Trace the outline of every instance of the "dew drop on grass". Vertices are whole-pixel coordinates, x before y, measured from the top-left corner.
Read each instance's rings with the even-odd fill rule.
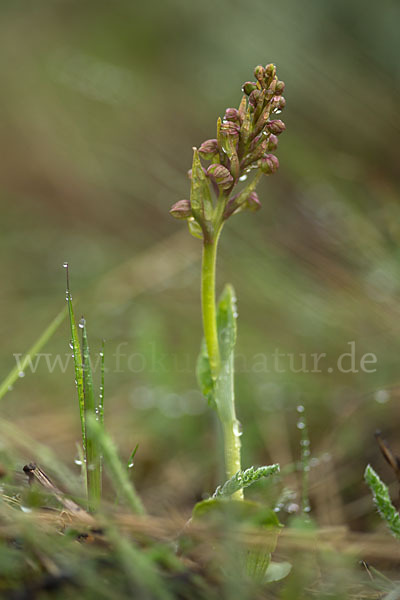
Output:
[[[77,458],[77,459],[74,460],[74,463],[79,466],[82,466],[83,462],[83,461]]]
[[[72,350],[73,348],[73,344],[72,339],[69,343],[69,346]]]
[[[302,405],[298,405],[296,410],[298,411],[296,412],[303,413],[304,411],[304,406]]]
[[[68,268],[68,262],[64,262],[63,265],[64,268]]]
[[[241,423],[237,420],[236,420],[233,425],[233,433],[235,437],[239,437],[243,434],[242,427]]]
[[[297,428],[301,430],[303,430],[305,427],[305,423],[301,418],[297,423]]]
[[[128,467],[129,469],[133,468],[134,464],[134,462],[132,462],[128,464]]]
[[[18,374],[19,377],[22,378],[26,375],[25,374],[24,371],[20,371]]]
[[[241,181],[242,182],[247,180],[247,174],[242,175],[240,178],[239,176],[239,181]]]

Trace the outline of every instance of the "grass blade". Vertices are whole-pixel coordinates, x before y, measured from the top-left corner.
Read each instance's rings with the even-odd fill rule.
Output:
[[[96,420],[99,419],[98,410],[95,401],[92,371],[90,360],[90,353],[85,320],[82,318],[78,325],[82,330],[82,350],[83,360],[82,364],[83,380],[84,402],[84,415],[86,448],[86,464],[87,482],[88,500],[90,509],[94,510],[98,507],[101,497],[101,458],[100,449],[96,438],[92,436],[90,431],[87,426],[89,417],[93,416]]]
[[[49,340],[65,318],[67,313],[66,309],[63,309],[49,325],[43,333],[22,359],[10,372],[0,384],[0,401],[20,377],[20,373],[24,371],[27,366],[31,363],[31,358],[38,353]]]
[[[84,384],[83,379],[82,356],[79,339],[78,330],[76,323],[72,300],[72,296],[70,291],[68,263],[64,263],[64,267],[66,270],[67,286],[66,290],[71,334],[71,343],[73,352],[75,372],[75,378],[78,396],[79,407],[81,423],[82,439],[83,447],[85,452],[86,444],[85,419],[84,408],[85,403],[84,400]]]
[[[99,395],[99,401],[98,410],[99,418],[100,422],[104,425],[104,392],[105,386],[104,388],[105,380],[105,339],[102,342],[102,348],[100,352],[101,362],[101,379]]]
[[[145,510],[141,501],[129,477],[127,470],[122,464],[119,458],[114,444],[109,436],[94,415],[88,415],[87,425],[91,436],[96,439],[102,451],[103,456],[107,466],[116,491],[121,494],[134,513],[139,514],[144,514]]]

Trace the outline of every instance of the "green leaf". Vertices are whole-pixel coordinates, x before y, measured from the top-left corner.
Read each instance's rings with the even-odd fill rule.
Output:
[[[378,475],[370,465],[368,465],[365,470],[364,477],[366,482],[372,491],[374,502],[379,513],[383,520],[385,521],[391,532],[395,537],[400,539],[400,516],[397,510],[392,504],[388,488],[381,480]]]
[[[240,490],[248,487],[262,478],[271,476],[280,472],[279,464],[274,464],[269,466],[264,466],[256,468],[252,466],[244,471],[239,471],[221,486],[218,486],[212,497],[214,498],[223,497],[228,497]]]
[[[233,354],[236,341],[237,330],[236,323],[237,316],[236,299],[233,287],[227,283],[220,297],[217,308],[217,323],[221,361],[222,363],[221,368],[222,378],[227,385],[233,375]],[[203,338],[199,355],[196,367],[196,374],[200,389],[210,405],[215,407],[215,385],[211,373],[206,343],[204,338]]]
[[[224,289],[219,300],[217,311],[217,323],[221,361],[224,362],[228,361],[231,357],[235,347],[237,332],[236,320],[237,316],[236,297],[233,287],[229,284],[227,284]]]
[[[279,581],[287,577],[290,572],[292,568],[292,564],[289,562],[279,562],[281,563],[274,562],[270,562],[265,574],[264,581],[266,583],[270,583]]]
[[[196,374],[199,386],[202,393],[207,400],[210,406],[213,406],[215,409],[214,388],[214,383],[212,378],[210,366],[205,339],[202,340],[200,353],[197,360],[196,369]]]
[[[190,234],[194,237],[198,239],[203,239],[203,231],[199,223],[192,218],[188,218],[187,221]]]

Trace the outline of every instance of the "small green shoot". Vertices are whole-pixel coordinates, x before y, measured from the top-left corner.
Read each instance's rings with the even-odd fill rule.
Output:
[[[400,515],[392,503],[389,492],[388,487],[383,483],[378,475],[370,465],[365,468],[364,478],[367,484],[370,488],[373,495],[373,499],[376,507],[381,517],[386,523],[394,537],[400,539]]]
[[[211,498],[231,497],[239,491],[250,486],[262,478],[269,477],[280,472],[280,468],[278,464],[274,464],[269,466],[264,466],[256,468],[252,466],[244,471],[240,471],[238,472],[221,486],[218,486]]]
[[[73,352],[75,371],[75,377],[78,396],[82,435],[82,443],[84,458],[84,469],[86,476],[86,484],[89,509],[93,511],[98,507],[101,499],[102,481],[102,459],[100,449],[96,439],[92,438],[87,426],[89,416],[93,416],[100,421],[103,427],[104,415],[104,341],[102,346],[101,359],[101,381],[99,402],[96,403],[94,391],[93,380],[87,331],[85,319],[81,318],[77,327],[70,289],[68,263],[63,263],[66,270],[67,284],[66,296],[70,321],[71,337],[71,345]],[[78,329],[82,331],[82,340],[80,344]]]

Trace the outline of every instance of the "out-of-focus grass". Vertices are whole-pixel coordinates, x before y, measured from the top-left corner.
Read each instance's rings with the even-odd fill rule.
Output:
[[[286,132],[279,151],[281,171],[261,186],[262,212],[232,220],[226,228],[220,254],[219,286],[230,280],[237,290],[240,310],[237,365],[238,413],[244,427],[244,465],[280,462],[283,466],[300,459],[296,405],[306,405],[314,465],[310,474],[310,500],[320,524],[350,523],[354,528],[370,527],[371,502],[361,478],[366,462],[381,464],[371,435],[378,424],[396,447],[398,411],[399,269],[400,214],[397,160],[398,116],[398,6],[389,0],[365,9],[365,3],[285,1],[273,6],[260,0],[243,3],[185,3],[181,0],[158,3],[49,1],[34,4],[23,0],[3,2],[0,11],[2,118],[0,181],[2,209],[0,244],[1,378],[16,364],[12,353],[23,353],[64,301],[63,260],[68,260],[93,330],[107,338],[108,358],[106,418],[126,460],[133,446],[140,443],[135,468],[147,506],[163,513],[178,506],[186,511],[205,490],[212,491],[221,479],[215,468],[217,452],[213,418],[198,391],[193,371],[201,336],[198,281],[200,249],[167,214],[172,202],[187,195],[192,146],[213,135],[217,115],[240,100],[240,86],[257,63],[276,62],[287,87]],[[48,445],[72,467],[79,430],[71,359],[65,374],[41,358],[36,374],[28,374],[2,402],[2,415]],[[275,351],[298,354],[328,353],[327,369],[353,340],[358,358],[371,351],[378,359],[375,373],[298,373],[267,370],[261,362]],[[54,338],[45,351],[69,360],[67,325]]]

